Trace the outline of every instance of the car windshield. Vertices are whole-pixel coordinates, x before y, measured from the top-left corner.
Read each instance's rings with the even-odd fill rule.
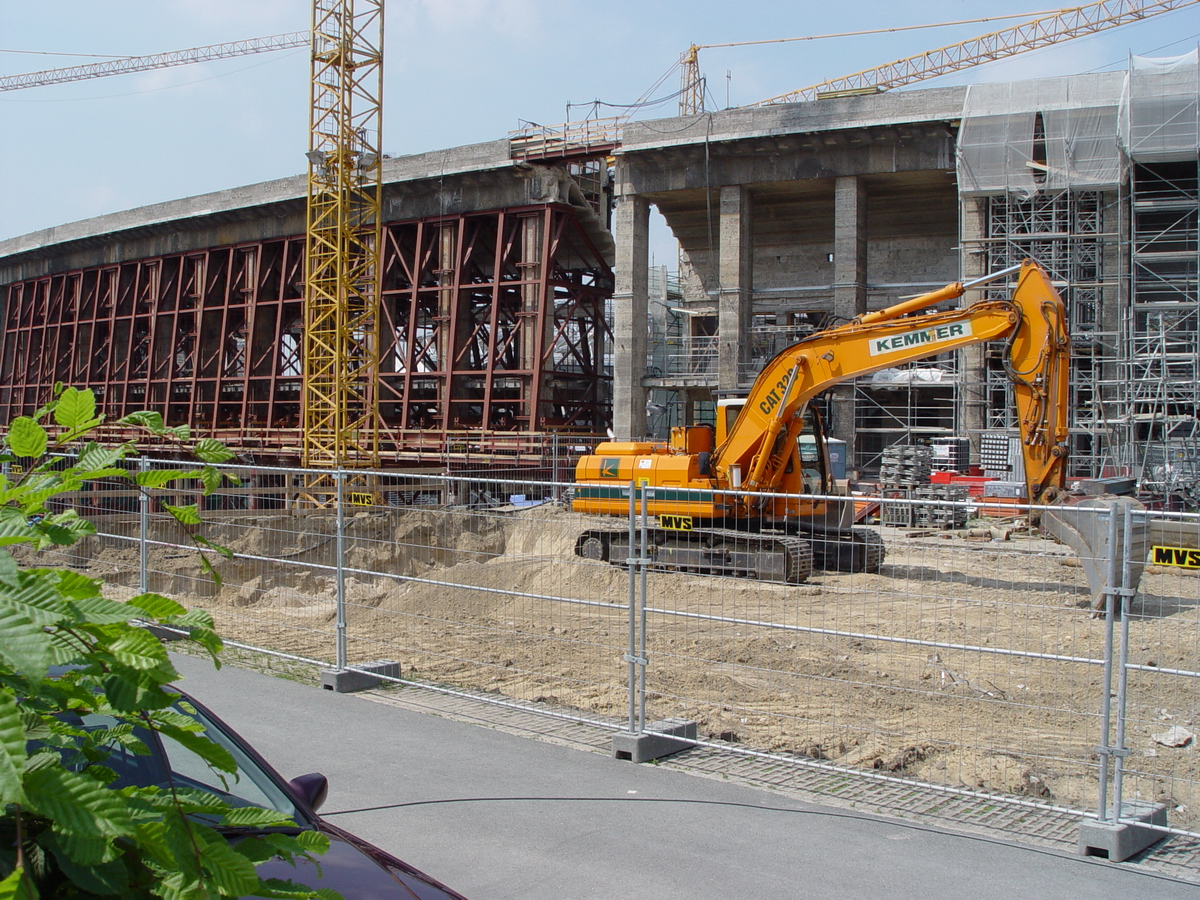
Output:
[[[115,741],[106,746],[110,754],[105,763],[118,775],[112,786],[118,788],[128,786],[188,787],[212,792],[234,806],[259,806],[273,809],[292,818],[299,824],[305,824],[305,818],[284,790],[212,720],[185,698],[173,705],[174,711],[198,723],[206,736],[229,751],[238,766],[235,773],[217,771],[198,755],[170,737],[138,728],[135,733],[153,752],[149,755],[137,755]],[[93,713],[81,716],[81,726],[90,731],[114,726],[118,721],[110,716]]]

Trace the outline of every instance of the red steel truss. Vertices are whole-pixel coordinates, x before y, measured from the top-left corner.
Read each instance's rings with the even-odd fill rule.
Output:
[[[611,376],[604,363],[611,338],[603,311],[612,291],[612,272],[568,205],[545,204],[386,224],[380,320],[380,394],[383,458],[538,453],[545,433],[603,434],[611,418]],[[296,460],[301,446],[303,235],[135,260],[32,279],[7,285],[0,342],[0,422],[33,412],[48,399],[54,382],[94,389],[109,420],[140,409],[160,410],[170,425],[184,424],[262,459]]]

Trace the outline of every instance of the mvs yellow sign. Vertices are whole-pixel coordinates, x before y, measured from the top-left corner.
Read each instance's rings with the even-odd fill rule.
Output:
[[[1154,564],[1196,569],[1200,569],[1200,550],[1185,548],[1162,546],[1152,547],[1151,560]]]
[[[658,515],[658,523],[661,528],[668,530],[691,531],[693,527],[693,520],[691,516],[677,515],[667,515]]]

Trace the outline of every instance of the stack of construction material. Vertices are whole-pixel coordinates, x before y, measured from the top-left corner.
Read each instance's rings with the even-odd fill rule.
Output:
[[[993,479],[1019,481],[1024,478],[1024,469],[1020,437],[1006,432],[984,432],[980,439],[980,462],[986,477]]]
[[[919,500],[942,501],[936,504],[915,504],[915,526],[945,529],[966,527],[968,516],[967,502],[970,492],[964,487],[938,484],[919,487],[913,492],[914,498]]]
[[[880,524],[904,528],[913,527],[916,523],[916,505],[910,502],[903,502],[910,500],[913,492],[908,490],[888,490],[880,502]]]
[[[893,446],[885,449],[882,455],[882,462],[879,476],[881,487],[886,490],[906,490],[928,485],[931,479],[932,467],[932,450],[928,447],[902,446]]]

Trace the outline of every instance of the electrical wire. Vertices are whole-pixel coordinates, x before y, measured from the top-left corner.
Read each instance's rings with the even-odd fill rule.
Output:
[[[1134,55],[1141,56],[1149,56],[1167,48],[1176,46],[1183,43],[1200,39],[1200,32],[1187,37],[1170,42]],[[1106,69],[1112,66],[1128,66],[1128,56],[1122,59],[1103,64],[1092,69],[1088,70],[1087,74],[1095,73]]]
[[[619,109],[636,109],[650,107],[674,100],[684,93],[684,89],[681,89],[669,95],[653,100],[638,101],[630,104],[619,104],[598,100],[590,101],[586,103],[569,103],[567,108],[589,106],[600,106]]]
[[[690,798],[618,797],[550,797],[521,796],[517,797],[473,797],[410,801],[400,803],[319,813],[322,818],[418,807],[482,803],[639,803],[720,807],[826,818],[835,818],[889,825],[913,831],[1014,849],[1059,859],[1128,870],[1100,857],[1083,857],[1049,848],[1026,845],[998,838],[956,831],[882,816],[825,808],[810,809],[793,807],[768,806],[744,802]],[[1136,875],[1193,887],[1194,883],[1163,873],[1139,870]]]
[[[126,59],[133,58],[128,55],[117,55],[82,53],[74,53],[43,51],[20,50],[12,49],[0,49],[0,53],[72,57],[81,57],[107,59]]]
[[[830,39],[902,32],[1008,20],[1019,18],[1034,19],[1062,12],[1064,9],[1053,9],[1039,12],[1003,15],[961,20],[905,26],[901,26],[786,38],[768,39],[700,45],[696,45],[697,50],[763,45],[767,44]]]

